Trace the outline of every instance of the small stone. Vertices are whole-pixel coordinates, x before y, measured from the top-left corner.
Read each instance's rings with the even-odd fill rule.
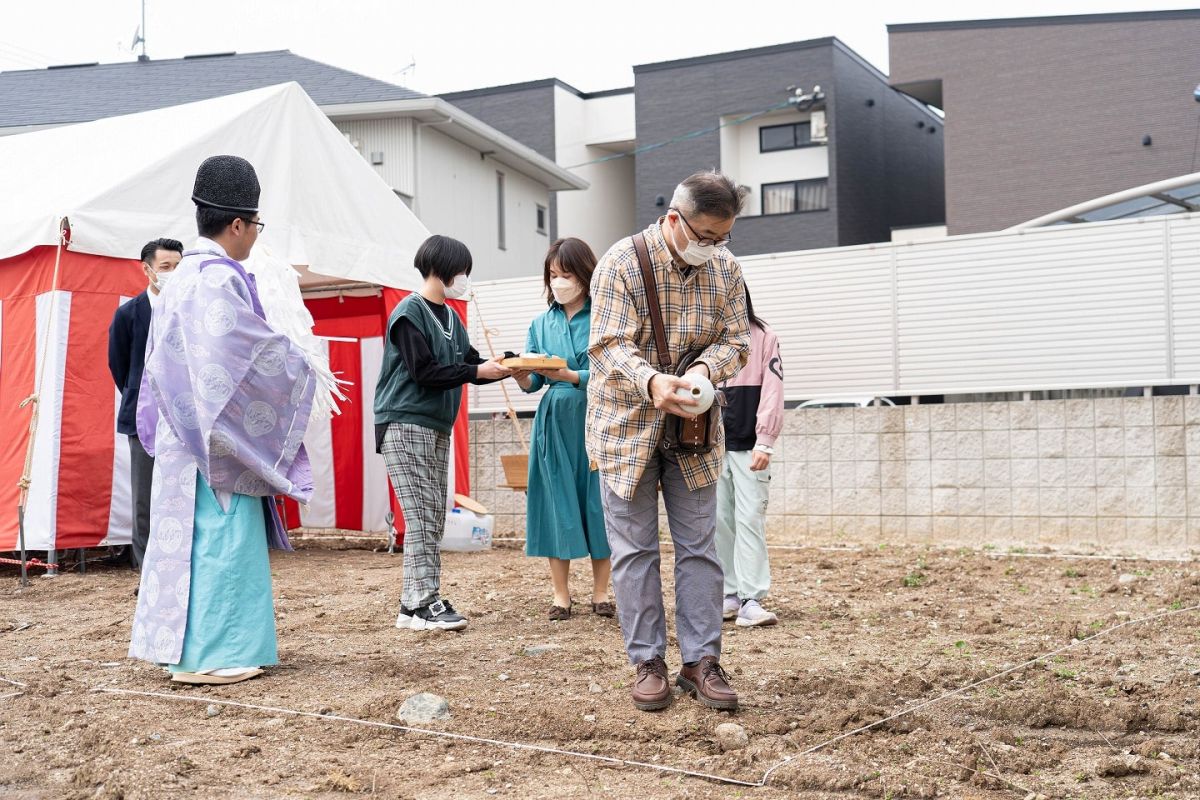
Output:
[[[324,716],[332,714],[333,712],[332,708],[327,706],[323,706],[319,708],[317,713]]]
[[[716,726],[715,733],[717,744],[723,752],[741,749],[747,746],[750,740],[744,728],[738,724],[726,722]]]
[[[584,721],[595,723],[597,718],[595,714],[588,714],[583,716]]]
[[[1118,583],[1123,585],[1132,584],[1137,580],[1137,576],[1132,574],[1127,573],[1121,574],[1118,578]]]
[[[560,649],[562,648],[558,644],[547,643],[549,644],[537,645],[532,645],[525,647],[524,652],[526,656],[537,656]]]
[[[396,713],[396,717],[406,723],[424,723],[447,719],[451,717],[450,709],[448,703],[444,698],[430,693],[422,692],[407,699],[400,707]]]
[[[503,682],[509,680],[509,675],[505,673],[501,673],[498,677],[498,681],[499,680]]]
[[[591,693],[598,694],[603,693],[604,689],[601,685],[594,681],[589,684],[589,692]]]
[[[212,718],[217,716],[222,713],[222,709],[218,705],[214,704],[210,704],[206,706],[206,710],[205,712],[207,717]]]

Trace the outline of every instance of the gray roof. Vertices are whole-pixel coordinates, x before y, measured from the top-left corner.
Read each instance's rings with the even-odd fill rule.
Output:
[[[299,83],[318,105],[410,99],[426,96],[406,88],[318,62],[284,50],[242,54],[229,53],[171,59],[54,67],[44,69],[0,72],[0,128],[73,123],[138,112],[221,96],[291,81]]]
[[[1109,23],[1130,23],[1194,19],[1200,15],[1200,9],[1178,9],[1170,10],[1135,12],[1121,12],[1069,15],[986,19],[894,24],[887,25],[888,33],[897,33],[992,28],[1046,26]]]

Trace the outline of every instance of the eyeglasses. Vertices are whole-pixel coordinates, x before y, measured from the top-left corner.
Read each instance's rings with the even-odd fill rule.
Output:
[[[242,220],[248,224],[256,226],[258,233],[262,233],[265,227],[265,223],[264,222],[242,217]]]
[[[697,244],[702,247],[711,246],[725,246],[732,242],[732,236],[727,235],[726,237],[719,239],[714,239],[706,237],[701,237],[678,208],[672,207],[668,210],[675,211],[691,233],[697,237]]]

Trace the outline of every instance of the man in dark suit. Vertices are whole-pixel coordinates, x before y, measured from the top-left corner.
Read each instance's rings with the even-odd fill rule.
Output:
[[[133,519],[131,558],[133,568],[140,571],[149,536],[151,492],[154,459],[143,448],[137,435],[136,414],[152,307],[157,304],[158,294],[182,258],[183,248],[181,242],[170,239],[157,239],[145,244],[141,254],[142,266],[148,280],[148,289],[119,307],[109,328],[109,367],[121,397],[117,426],[118,432],[127,435],[130,449]]]

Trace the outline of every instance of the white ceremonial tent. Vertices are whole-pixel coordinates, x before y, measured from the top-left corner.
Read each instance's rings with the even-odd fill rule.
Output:
[[[0,138],[0,341],[0,537],[0,551],[16,549],[18,484],[25,470],[31,408],[20,403],[36,394],[40,411],[32,452],[26,522],[27,548],[49,550],[128,542],[131,522],[127,442],[114,431],[118,396],[107,370],[107,329],[117,306],[146,288],[137,257],[146,241],[161,237],[180,239],[188,248],[195,239],[195,207],[190,198],[197,166],[208,156],[233,153],[254,164],[262,186],[260,217],[266,226],[248,266],[272,260],[295,266],[299,286],[270,285],[298,296],[302,287],[369,283],[406,292],[418,286],[412,257],[428,231],[295,82],[201,102]],[[365,446],[353,451],[362,464],[348,465],[330,442],[330,422],[310,430],[315,473],[347,472],[380,485],[363,490],[362,528],[380,529],[390,498],[380,458]],[[369,407],[355,418],[368,428],[370,399],[354,398]],[[67,227],[66,246],[60,246],[60,225]],[[314,497],[314,505],[331,504],[330,498]]]

